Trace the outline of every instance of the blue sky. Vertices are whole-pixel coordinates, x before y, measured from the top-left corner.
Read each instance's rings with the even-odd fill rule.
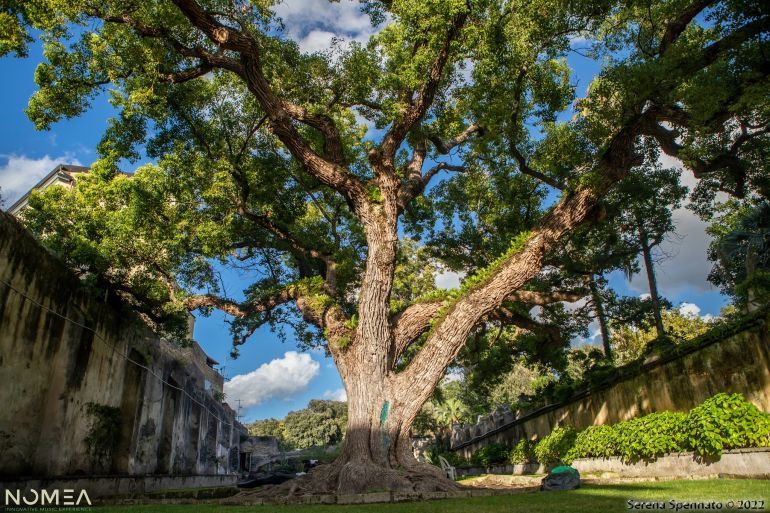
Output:
[[[318,350],[299,355],[288,329],[286,341],[264,327],[243,347],[237,360],[229,359],[230,337],[224,316],[215,312],[211,317],[197,319],[195,337],[207,352],[222,365],[225,376],[232,379],[229,385],[231,406],[236,407],[235,397],[242,398],[244,421],[270,417],[282,417],[289,411],[304,407],[312,398],[342,398],[342,384],[333,363]],[[24,114],[28,99],[36,88],[33,78],[36,65],[42,58],[40,46],[34,45],[26,59],[0,58],[0,94],[4,100],[0,104],[0,187],[7,206],[59,163],[91,164],[95,158],[95,147],[114,112],[103,94],[94,101],[91,109],[78,118],[58,123],[48,132],[38,132]],[[659,263],[657,271],[661,293],[676,305],[684,304],[687,311],[704,315],[716,315],[727,301],[705,280],[711,265],[706,259],[705,250],[708,245],[703,223],[691,212],[681,209],[674,213],[678,233],[663,245],[662,251],[671,256]],[[366,16],[359,12],[357,2],[326,3],[315,0],[289,0],[275,8],[286,22],[288,36],[298,41],[303,49],[311,51],[327,48],[334,36],[363,41],[373,33]],[[580,96],[599,69],[597,63],[573,52],[569,57]],[[610,276],[610,285],[622,294],[639,295],[648,292],[644,275],[637,275],[629,282],[618,272]],[[223,275],[229,291],[241,290],[244,277],[232,270]],[[457,275],[447,274],[439,277],[438,283],[450,287],[458,282]],[[691,187],[694,183],[690,172],[684,172],[682,181]],[[573,45],[577,48],[586,45],[577,40]],[[598,343],[598,337],[592,336],[588,341]],[[665,165],[677,165],[673,160]]]

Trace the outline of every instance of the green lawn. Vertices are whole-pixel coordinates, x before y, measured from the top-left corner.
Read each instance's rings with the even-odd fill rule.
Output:
[[[93,508],[94,512],[113,513],[154,512],[165,513],[274,513],[317,513],[337,511],[363,513],[492,513],[519,511],[529,513],[546,513],[621,511],[650,511],[628,509],[627,500],[667,502],[672,499],[683,501],[723,501],[722,511],[729,511],[727,502],[751,499],[765,501],[765,505],[758,510],[767,510],[770,503],[770,481],[752,480],[726,480],[692,481],[688,480],[623,484],[587,485],[578,490],[566,492],[534,492],[515,495],[391,504],[355,505],[257,506],[179,505],[158,505]],[[667,511],[675,511],[667,504]]]

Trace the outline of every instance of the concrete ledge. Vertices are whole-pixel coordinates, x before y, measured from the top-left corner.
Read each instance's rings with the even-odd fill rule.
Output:
[[[704,476],[723,475],[727,477],[747,477],[770,476],[770,448],[752,448],[726,451],[717,459],[704,459],[691,452],[665,455],[653,461],[642,461],[630,463],[625,463],[618,457],[583,459],[575,459],[571,465],[582,473],[611,473],[621,477],[655,477],[678,476]]]
[[[234,486],[238,479],[237,475],[202,475],[180,476],[162,476],[114,476],[70,477],[8,481],[0,481],[0,496],[5,496],[5,490],[20,490],[23,495],[26,490],[50,490],[59,489],[86,490],[90,498],[123,497],[134,497],[155,492],[170,490],[223,487]]]
[[[544,465],[537,463],[529,464],[503,465],[493,466],[489,468],[478,467],[456,468],[456,473],[458,477],[468,477],[479,476],[484,474],[505,475],[517,475],[544,474],[548,472],[548,468]]]
[[[392,491],[347,495],[308,495],[289,497],[263,498],[246,495],[234,496],[218,501],[219,504],[236,505],[260,505],[267,504],[271,505],[286,504],[338,504],[342,505],[384,503],[396,503],[416,501],[451,499],[461,499],[477,497],[485,497],[501,495],[510,495],[535,491],[539,489],[539,485],[506,489],[475,489],[469,488],[456,491],[418,492],[390,492]],[[163,500],[165,501],[151,501],[151,503],[174,504],[182,504],[184,501]],[[141,504],[142,501],[131,500],[118,502],[122,504]]]

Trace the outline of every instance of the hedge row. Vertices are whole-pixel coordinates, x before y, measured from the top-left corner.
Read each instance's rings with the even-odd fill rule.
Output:
[[[569,463],[578,458],[599,458],[617,456],[626,462],[655,459],[663,454],[692,451],[701,456],[713,457],[728,449],[754,447],[770,447],[770,414],[763,412],[743,398],[741,394],[727,394],[721,393],[710,398],[687,413],[665,412],[653,413],[611,425],[593,426],[580,431],[568,426],[555,429],[547,436],[537,442],[522,440],[512,449],[497,443],[487,445],[473,454],[470,464],[488,467],[495,464],[511,464],[538,463],[552,465],[560,462]],[[460,467],[467,466],[467,462],[455,455],[450,462]]]

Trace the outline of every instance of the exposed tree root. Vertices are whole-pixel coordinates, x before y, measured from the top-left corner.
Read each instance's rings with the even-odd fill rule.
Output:
[[[258,489],[245,491],[227,499],[226,502],[237,502],[251,498],[277,499],[311,495],[344,495],[390,491],[408,493],[443,491],[456,491],[460,489],[459,485],[447,478],[441,470],[432,465],[417,463],[406,468],[397,469],[383,467],[373,463],[349,462],[343,463],[335,463],[314,468],[307,474],[278,485],[265,486]]]

